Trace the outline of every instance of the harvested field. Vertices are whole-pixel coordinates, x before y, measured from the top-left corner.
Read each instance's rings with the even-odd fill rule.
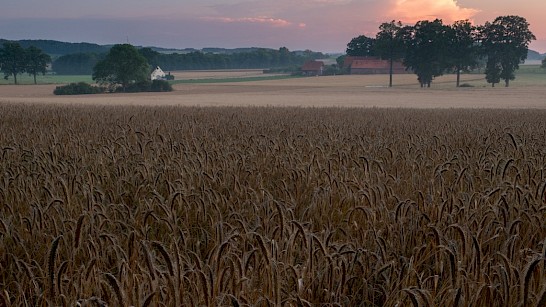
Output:
[[[395,88],[384,88],[388,76],[375,76],[345,76],[317,77],[230,83],[179,84],[174,85],[175,91],[170,93],[109,94],[62,97],[52,95],[55,85],[21,86],[6,85],[0,86],[0,103],[39,103],[102,105],[131,105],[150,106],[154,105],[203,106],[302,106],[325,107],[373,107],[406,108],[527,108],[546,109],[546,78],[536,78],[532,75],[521,76],[508,88],[501,87],[493,88],[487,87],[481,75],[464,75],[463,82],[475,86],[468,88],[454,88],[454,76],[449,75],[436,79],[432,89],[421,89],[417,87],[414,75],[395,75]],[[239,73],[217,72],[206,72],[221,78],[236,78]],[[199,78],[201,73],[188,74],[195,78]]]
[[[199,70],[191,71],[193,70],[183,71],[176,71],[170,72],[175,78],[175,80],[205,79],[217,79],[232,78],[255,77],[260,77],[264,76],[263,69],[249,69],[245,70]]]
[[[214,100],[197,85],[190,94],[183,91],[162,95],[110,95],[101,97],[41,97],[28,93],[17,103],[15,94],[0,104],[0,297],[0,306],[73,306],[77,303],[116,306],[465,306],[545,306],[546,291],[546,110],[431,110],[344,108],[184,107],[130,106],[126,104],[166,104],[170,100]],[[251,98],[272,96],[291,97],[313,93],[318,97],[337,90],[336,85],[282,82],[252,92],[254,86],[218,87],[216,96]],[[469,92],[449,89],[416,93],[437,96],[440,91],[473,97]],[[399,95],[402,104],[410,90],[397,88],[382,95]],[[498,89],[498,97],[513,95],[513,90]],[[355,87],[354,97],[362,96],[362,87]],[[50,99],[57,105],[43,105]],[[515,100],[506,107],[516,107]]]

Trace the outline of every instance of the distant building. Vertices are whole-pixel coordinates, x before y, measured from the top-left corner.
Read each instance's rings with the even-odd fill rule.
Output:
[[[166,75],[162,69],[158,66],[157,66],[155,70],[151,73],[151,80],[165,80],[166,76]]]
[[[389,60],[383,60],[378,57],[363,57],[347,56],[344,61],[343,67],[349,69],[351,74],[389,74],[390,70],[390,64]],[[406,68],[401,61],[393,61],[393,74],[407,74]]]
[[[301,69],[302,73],[308,76],[319,76],[323,74],[324,66],[324,62],[320,61],[316,61],[312,60],[314,61],[309,61],[305,62]]]

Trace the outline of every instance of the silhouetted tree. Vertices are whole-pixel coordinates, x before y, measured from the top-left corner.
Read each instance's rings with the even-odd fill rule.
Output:
[[[108,84],[112,86],[121,85],[124,92],[130,83],[135,83],[147,80],[149,76],[150,68],[146,59],[138,51],[135,47],[129,44],[120,44],[112,47],[104,60],[99,61],[94,68],[93,79],[100,83]]]
[[[488,73],[495,73],[500,66],[500,79],[505,80],[505,86],[508,87],[510,80],[515,80],[515,70],[519,69],[519,64],[524,62],[527,57],[529,43],[536,38],[529,28],[529,24],[524,17],[511,15],[498,17],[491,23],[487,22],[482,30],[482,44],[484,52],[487,57],[487,67],[492,69],[486,69],[486,78],[495,81],[495,77],[488,77]]]
[[[451,27],[452,31],[450,37],[451,40],[449,49],[451,58],[457,75],[456,82],[456,86],[460,87],[460,75],[461,71],[467,71],[477,66],[479,57],[479,46],[477,42],[479,34],[476,27],[471,24],[468,20],[462,20],[454,23]]]
[[[375,39],[367,37],[363,35],[353,38],[347,45],[346,54],[349,56],[376,56],[375,49]]]
[[[26,51],[26,67],[25,69],[28,74],[33,76],[34,84],[37,84],[36,76],[39,72],[40,74],[45,75],[47,67],[47,64],[51,62],[51,57],[48,55],[42,52],[42,50],[34,46],[30,46]]]
[[[405,54],[405,46],[401,31],[402,29],[402,24],[400,21],[396,22],[394,20],[388,23],[384,23],[379,26],[379,31],[376,36],[375,43],[375,51],[381,58],[389,60],[389,87],[392,87],[393,83],[393,65],[394,61],[403,58]]]
[[[449,55],[451,28],[443,24],[442,20],[437,19],[433,21],[419,21],[412,27],[405,27],[401,29],[401,35],[405,43],[406,49],[406,55],[404,59],[404,64],[416,74],[422,87],[430,87],[432,81],[434,77],[441,76],[451,66]]]
[[[27,55],[25,50],[20,44],[16,42],[7,41],[3,43],[3,48],[0,49],[0,70],[4,73],[4,77],[7,81],[10,75],[14,77],[14,83],[18,85],[17,75],[25,72],[27,65]]]

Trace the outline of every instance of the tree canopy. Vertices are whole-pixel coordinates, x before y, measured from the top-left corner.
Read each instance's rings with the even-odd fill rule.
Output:
[[[384,23],[379,26],[379,31],[376,36],[375,43],[375,51],[381,58],[389,60],[389,87],[392,87],[393,65],[393,61],[403,58],[405,51],[404,41],[402,35],[402,24],[400,21],[396,22],[394,20],[388,23]]]
[[[34,84],[37,84],[36,75],[40,73],[45,76],[47,64],[51,62],[51,57],[43,52],[38,48],[34,46],[30,46],[26,51],[27,63],[25,71],[30,75],[32,75],[34,80]]]
[[[347,44],[346,52],[348,56],[376,56],[375,49],[375,38],[370,38],[364,35],[359,36],[354,38]]]
[[[450,44],[451,27],[443,24],[442,20],[437,19],[433,21],[419,21],[412,27],[404,27],[402,36],[403,35],[406,47],[406,52],[404,60],[404,64],[416,74],[422,87],[430,87],[432,81],[435,77],[443,75],[446,70],[451,67],[450,59],[448,55]]]
[[[487,57],[486,78],[494,87],[495,81],[504,80],[507,88],[510,81],[515,79],[515,70],[519,69],[519,64],[523,62],[527,57],[529,43],[536,38],[529,28],[529,24],[524,17],[510,15],[497,17],[492,23],[487,22],[482,29],[482,45],[484,53]]]
[[[460,87],[460,77],[461,71],[467,71],[477,66],[479,54],[479,46],[477,41],[479,36],[478,29],[467,20],[462,20],[460,21],[456,21],[451,27],[451,39],[449,49],[449,55],[452,61],[457,77],[455,86]]]
[[[16,42],[7,41],[3,43],[3,48],[0,49],[0,68],[4,74],[4,78],[7,79],[11,76],[13,76],[15,84],[18,84],[17,75],[25,72],[27,65],[27,55],[24,48],[20,44]]]
[[[105,54],[88,53],[75,53],[61,56],[54,61],[52,67],[54,71],[58,74],[67,75],[92,75],[94,66],[98,63],[99,60],[104,59]]]
[[[150,67],[146,59],[138,51],[135,47],[129,44],[120,44],[112,47],[106,57],[95,65],[92,79],[102,84],[107,84],[113,87],[121,86],[124,92],[130,83],[137,83],[148,79],[150,71]]]
[[[451,25],[445,25],[439,18],[432,21],[425,20],[419,21],[413,26],[403,26],[401,22],[393,21],[381,24],[374,40],[363,35],[353,38],[347,46],[347,56],[378,56],[390,62],[390,74],[389,87],[392,86],[393,61],[402,59],[406,69],[411,70],[418,76],[418,80],[422,87],[430,87],[433,79],[448,72],[455,72],[457,76],[456,86],[460,87],[460,74],[465,71],[469,71],[479,66],[485,66],[486,81],[494,85],[502,80],[509,86],[509,81],[515,79],[515,71],[527,57],[529,43],[536,38],[529,29],[529,25],[524,17],[514,16],[499,16],[492,23],[487,22],[484,26],[474,26],[467,20],[457,21]],[[546,59],[542,65],[546,69]]]

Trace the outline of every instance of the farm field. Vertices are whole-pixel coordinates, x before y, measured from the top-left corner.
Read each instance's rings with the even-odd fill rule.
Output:
[[[168,93],[115,94],[72,96],[53,96],[54,84],[30,85],[20,86],[0,85],[0,103],[40,103],[102,105],[134,105],[149,106],[153,105],[204,106],[293,106],[334,107],[378,107],[401,108],[531,108],[542,109],[546,108],[546,74],[537,73],[528,67],[526,73],[519,74],[509,89],[499,85],[495,88],[488,87],[481,74],[463,74],[463,82],[474,87],[455,88],[455,75],[447,75],[436,79],[430,89],[419,89],[414,75],[394,75],[395,87],[390,89],[384,86],[388,81],[387,75],[313,77],[239,82],[232,81],[256,77],[256,71],[185,72],[179,81],[203,80],[203,83],[174,84],[175,91]],[[216,82],[226,80],[226,83]]]
[[[44,75],[37,75],[37,81],[38,85],[51,84],[62,84],[80,82],[85,82],[90,83],[94,82],[92,79],[91,75],[63,75],[49,74]],[[33,77],[25,73],[18,75],[18,83],[21,85],[34,85]],[[8,79],[0,78],[0,85],[13,85],[13,76]]]
[[[141,95],[109,95],[97,106],[81,97],[51,97],[55,104],[37,94],[26,93],[21,101],[0,102],[0,306],[73,306],[79,304],[121,306],[541,306],[546,302],[546,110],[337,108],[247,107],[179,107],[151,101],[146,105]],[[262,84],[259,95],[291,95],[315,92],[324,93],[335,91],[336,83],[320,77],[315,84],[280,82]],[[217,88],[217,95],[255,95],[255,84],[245,88]],[[147,97],[188,97],[211,94],[196,85],[190,94],[179,92]],[[447,88],[420,92],[451,94],[464,92]],[[495,89],[505,96],[521,89]],[[409,92],[410,86],[392,90]],[[116,105],[104,106],[110,99]]]

